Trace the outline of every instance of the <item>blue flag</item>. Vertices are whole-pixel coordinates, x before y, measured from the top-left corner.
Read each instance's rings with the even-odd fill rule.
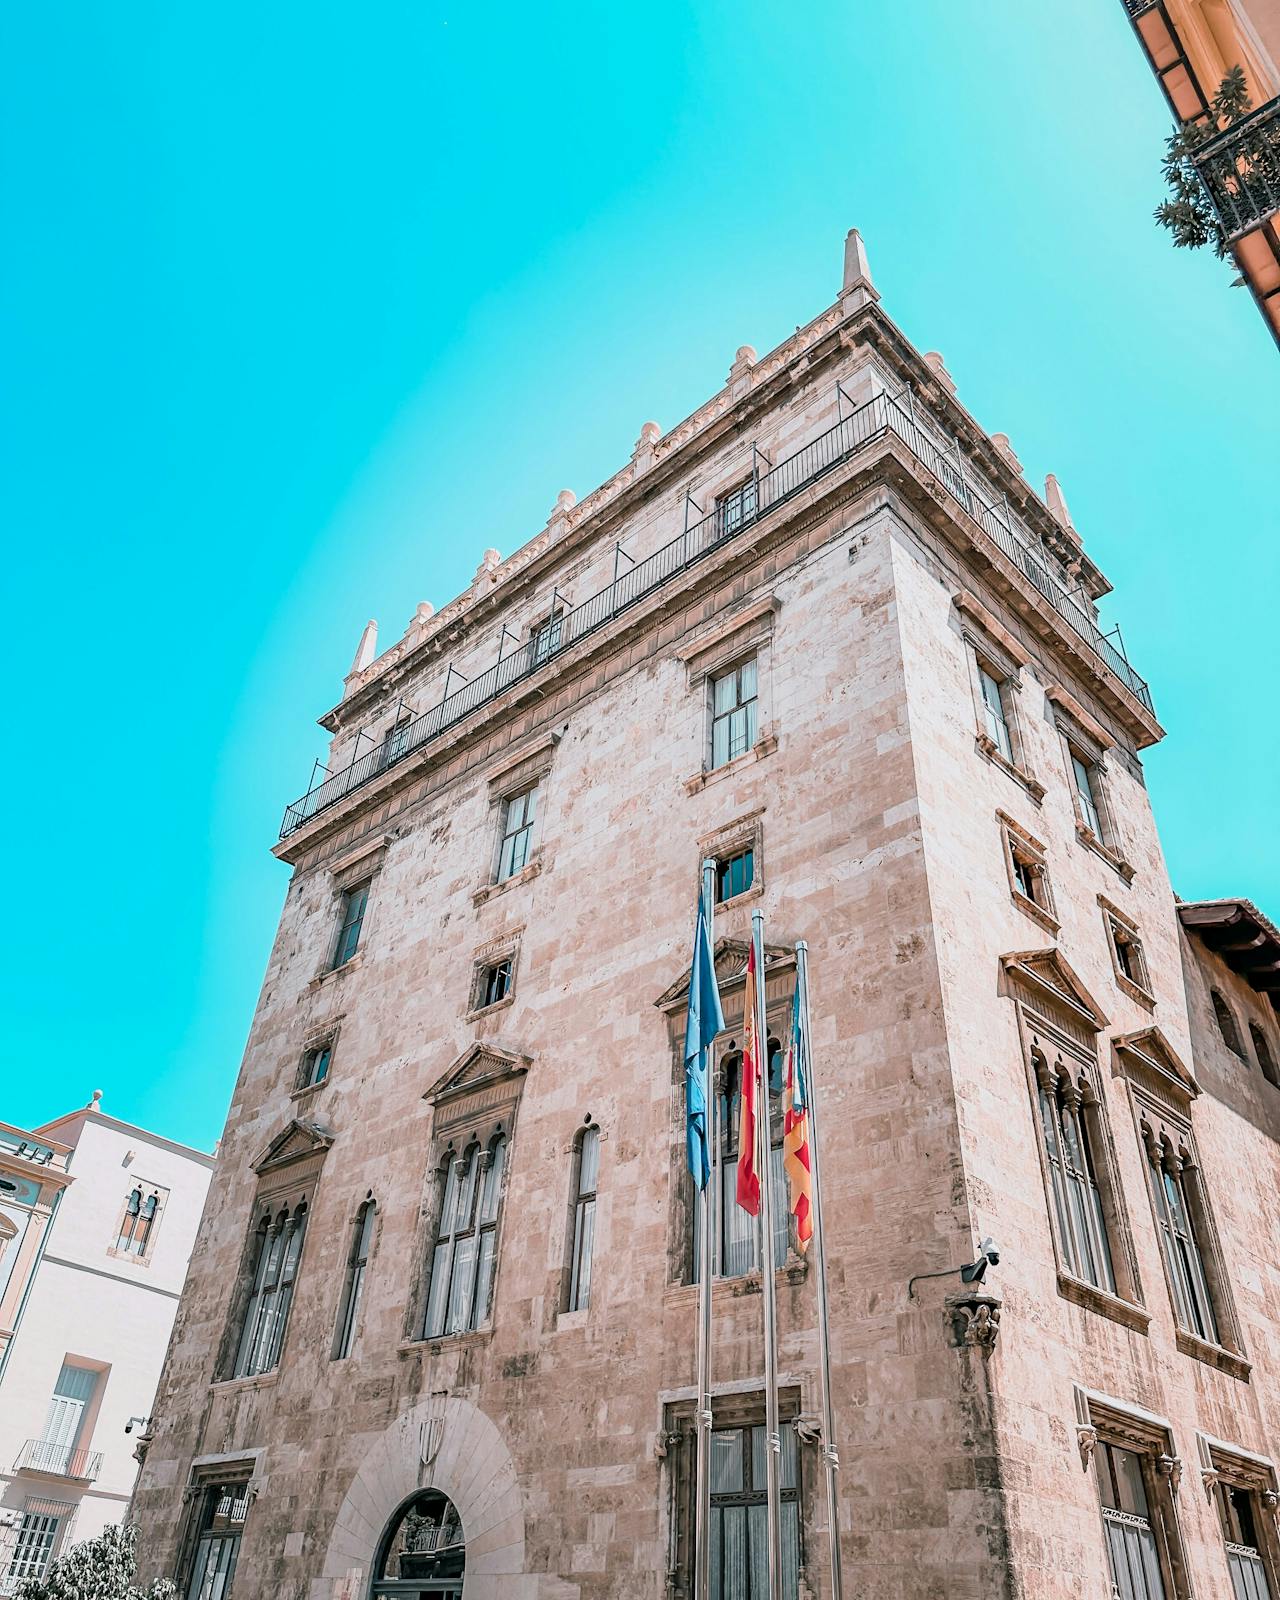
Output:
[[[699,1189],[704,1188],[709,1178],[710,1162],[707,1134],[708,1055],[711,1044],[725,1026],[703,906],[700,899],[697,921],[689,990],[684,1056],[686,1080],[687,1145],[689,1169]]]

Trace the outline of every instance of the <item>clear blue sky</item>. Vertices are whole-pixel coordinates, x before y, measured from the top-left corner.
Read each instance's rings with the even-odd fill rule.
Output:
[[[885,307],[920,348],[942,350],[967,405],[988,429],[1008,431],[1033,483],[1058,473],[1091,553],[1116,586],[1109,604],[1170,733],[1147,766],[1175,886],[1186,898],[1243,893],[1280,915],[1276,823],[1276,353],[1253,304],[1211,257],[1174,251],[1150,221],[1167,113],[1117,0],[1065,7],[947,0],[615,6],[276,3],[202,8],[141,1],[9,8],[0,49],[0,137],[6,244],[0,259],[0,491],[7,546],[5,652],[12,707],[2,821],[9,853],[0,1119],[34,1124],[105,1090],[107,1110],[207,1147],[220,1132],[288,875],[268,854],[284,804],[303,789],[364,620],[376,615],[390,644],[423,598],[439,606],[467,585],[486,545],[508,553],[541,528],[560,487],[583,494],[626,460],[646,418],[672,426],[719,386],[740,343],[766,350],[836,297],[845,229],[861,227]]]

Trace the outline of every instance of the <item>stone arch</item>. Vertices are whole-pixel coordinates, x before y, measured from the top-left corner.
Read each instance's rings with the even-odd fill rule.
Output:
[[[452,1396],[442,1404],[425,1400],[407,1411],[362,1449],[362,1459],[337,1514],[320,1578],[312,1585],[311,1600],[366,1600],[371,1582],[371,1571],[385,1528],[401,1507],[420,1488],[434,1488],[447,1495],[458,1511],[466,1541],[465,1600],[536,1600],[553,1592],[563,1594],[567,1586],[555,1583],[552,1590],[541,1588],[538,1576],[526,1575],[523,1506],[515,1465],[504,1439],[488,1416],[469,1402]],[[429,1455],[433,1421],[442,1422],[439,1449],[428,1464],[422,1464],[424,1448]]]

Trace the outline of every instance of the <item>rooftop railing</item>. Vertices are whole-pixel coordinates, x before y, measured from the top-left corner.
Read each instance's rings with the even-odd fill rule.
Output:
[[[1235,240],[1280,210],[1280,97],[1276,97],[1227,128],[1196,150],[1194,160],[1229,238]]]
[[[979,524],[1077,634],[1149,711],[1153,709],[1149,688],[1116,646],[1099,629],[1087,602],[1075,597],[1049,568],[1050,557],[1035,552],[1009,508],[966,471],[964,459],[953,440],[943,446],[906,405],[880,394],[856,409],[793,454],[752,477],[754,493],[737,493],[686,527],[683,533],[626,571],[591,598],[561,613],[522,645],[426,711],[393,729],[383,741],[313,787],[285,811],[280,837],[286,838],[321,812],[400,762],[583,638],[601,628],[681,574],[703,562],[720,547],[843,464],[875,439],[894,434]]]
[[[102,1453],[42,1439],[27,1439],[14,1466],[14,1471],[28,1470],[88,1482],[96,1480],[101,1470]]]

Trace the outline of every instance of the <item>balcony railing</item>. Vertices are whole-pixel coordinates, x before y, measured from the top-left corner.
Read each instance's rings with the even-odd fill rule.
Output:
[[[40,1439],[27,1439],[14,1466],[14,1471],[27,1470],[87,1482],[96,1480],[101,1470],[102,1452]]]
[[[1151,9],[1157,4],[1159,0],[1122,0],[1128,15],[1135,18],[1144,12]]]
[[[1195,162],[1229,238],[1235,240],[1280,210],[1280,97],[1272,99],[1207,142],[1195,154]]]
[[[878,438],[894,434],[943,485],[1090,648],[1150,712],[1153,708],[1149,688],[1113,643],[1100,632],[1089,606],[1073,596],[1020,534],[1010,510],[965,473],[963,458],[953,441],[944,446],[898,400],[882,395],[873,398],[755,480],[755,497],[740,496],[717,507],[595,595],[561,614],[559,632],[544,630],[427,711],[400,725],[380,744],[313,787],[285,810],[281,839],[426,744],[587,635],[598,630],[828,474]]]

